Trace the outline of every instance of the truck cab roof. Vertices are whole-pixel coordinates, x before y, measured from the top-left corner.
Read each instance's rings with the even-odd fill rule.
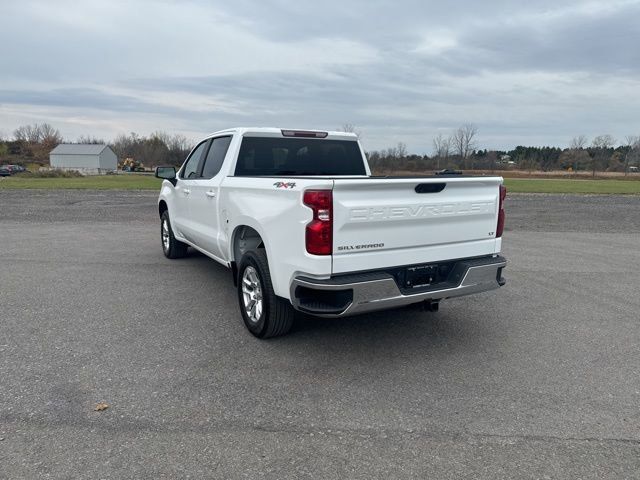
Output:
[[[281,137],[286,135],[282,132],[302,132],[312,134],[314,133],[324,135],[316,137],[320,139],[347,140],[355,141],[359,138],[355,133],[347,132],[318,130],[312,129],[290,128],[264,127],[235,127],[218,131],[210,134],[207,138],[226,134],[237,134],[243,136],[272,137]]]

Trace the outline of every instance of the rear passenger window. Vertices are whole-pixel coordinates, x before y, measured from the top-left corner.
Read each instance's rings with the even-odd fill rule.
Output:
[[[222,137],[214,138],[205,161],[201,177],[207,179],[211,179],[220,171],[232,137],[228,136],[226,137]]]

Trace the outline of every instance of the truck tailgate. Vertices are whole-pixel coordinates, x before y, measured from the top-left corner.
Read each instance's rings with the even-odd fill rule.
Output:
[[[333,194],[333,273],[341,273],[495,254],[500,251],[500,240],[495,237],[499,204],[499,185],[503,182],[501,177],[428,177],[430,178],[366,179],[335,179]]]

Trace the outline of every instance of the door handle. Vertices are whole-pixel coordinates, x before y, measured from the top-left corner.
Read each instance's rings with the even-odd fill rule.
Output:
[[[190,190],[188,189],[183,189],[183,193],[186,195],[190,194]]]
[[[214,191],[207,191],[206,194],[208,197],[213,198],[216,196],[216,192]]]

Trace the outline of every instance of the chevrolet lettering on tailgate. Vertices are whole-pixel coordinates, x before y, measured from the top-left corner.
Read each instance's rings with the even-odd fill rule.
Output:
[[[496,212],[496,203],[491,202],[466,202],[434,204],[425,204],[410,206],[395,206],[379,207],[357,208],[350,210],[350,221],[354,222],[361,221],[375,221],[399,219],[421,218],[428,217],[471,215],[490,214]]]

